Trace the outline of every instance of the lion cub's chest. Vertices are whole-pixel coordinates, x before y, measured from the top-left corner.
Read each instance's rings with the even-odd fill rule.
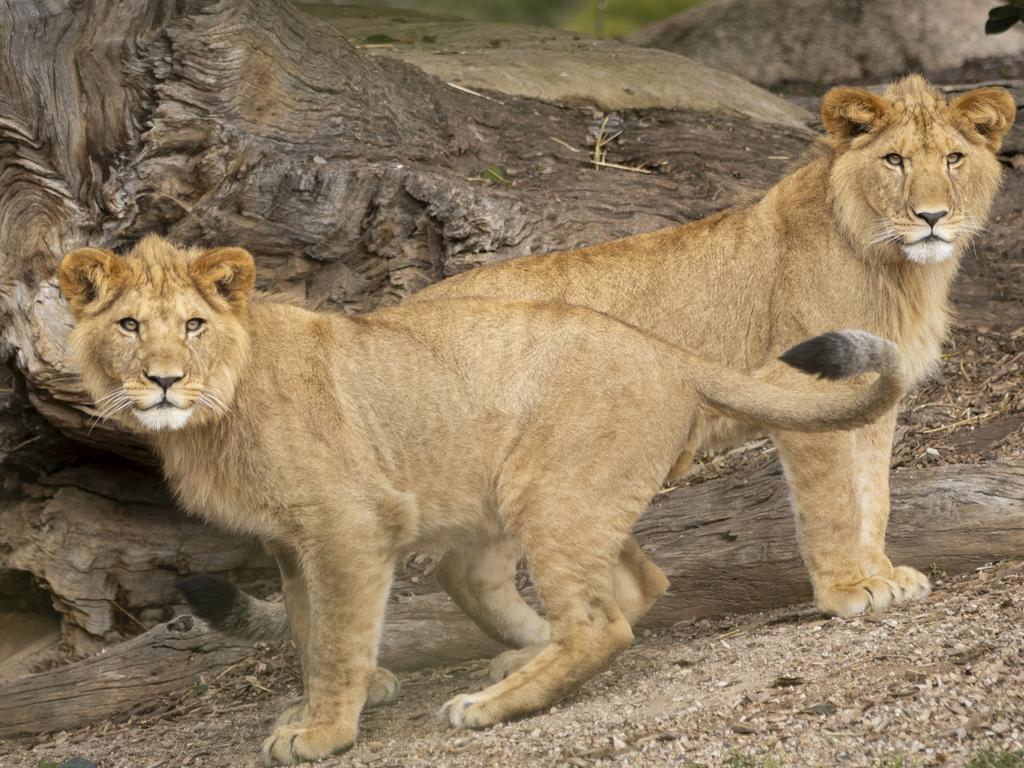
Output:
[[[266,490],[263,486],[263,478],[257,478],[244,461],[232,460],[219,452],[190,445],[188,440],[167,442],[160,446],[165,476],[171,488],[186,510],[215,524],[237,532],[265,537],[273,533]]]

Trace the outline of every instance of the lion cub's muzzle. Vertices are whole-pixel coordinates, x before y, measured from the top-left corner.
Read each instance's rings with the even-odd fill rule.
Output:
[[[904,243],[903,248],[908,259],[919,264],[938,264],[954,255],[956,248],[954,244],[959,235],[958,228],[947,210],[914,210],[908,227],[904,230],[903,239]]]
[[[135,399],[136,405],[134,412],[136,419],[146,428],[154,431],[179,429],[186,424],[192,414],[191,401],[173,387],[184,379],[183,373],[153,373],[148,371],[143,375],[147,381],[157,386],[147,386]]]

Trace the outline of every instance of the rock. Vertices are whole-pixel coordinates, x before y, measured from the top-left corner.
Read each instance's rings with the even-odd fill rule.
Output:
[[[628,37],[628,42],[670,50],[768,87],[797,83],[835,83],[852,80],[885,79],[915,71],[961,66],[969,59],[993,56],[1010,56],[1024,54],[1024,26],[1019,25],[1000,35],[985,35],[984,28],[988,10],[996,4],[995,0],[713,0],[639,30]]]
[[[367,53],[402,60],[450,83],[470,89],[492,91],[570,106],[592,106],[604,110],[658,108],[737,113],[766,122],[802,127],[809,116],[802,110],[744,80],[682,56],[544,27],[469,21],[449,16],[440,17],[398,9],[319,5],[303,7],[309,13],[325,20]],[[387,39],[389,43],[364,42]]]

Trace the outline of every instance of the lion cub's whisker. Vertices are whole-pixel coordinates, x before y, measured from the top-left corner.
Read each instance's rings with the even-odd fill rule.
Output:
[[[114,390],[106,395],[95,400],[93,404],[97,408],[106,401],[123,396],[127,396],[123,386]]]
[[[226,410],[230,409],[219,396],[212,390],[207,389],[200,392],[200,396],[204,397],[216,403]]]
[[[118,413],[125,410],[135,403],[125,395],[123,400],[118,400],[104,408],[101,412],[91,419],[88,429],[87,434],[91,434],[94,428],[101,422],[109,419]]]
[[[206,405],[212,410],[221,415],[225,415],[230,411],[230,407],[224,403],[221,399],[208,390],[198,392],[197,401]]]
[[[108,401],[101,406],[95,418],[100,419],[106,418],[114,409],[123,404],[132,401],[125,394],[115,399]]]

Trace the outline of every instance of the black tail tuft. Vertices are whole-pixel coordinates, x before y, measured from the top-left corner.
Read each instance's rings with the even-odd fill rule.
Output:
[[[235,611],[244,601],[243,593],[230,581],[221,577],[202,575],[192,575],[179,580],[178,588],[197,615],[214,627],[221,630],[228,629],[226,625]]]
[[[804,341],[787,350],[779,359],[783,362],[805,373],[812,374],[820,378],[831,380],[843,379],[857,372],[855,362],[858,356],[857,344],[847,333],[831,332]]]

